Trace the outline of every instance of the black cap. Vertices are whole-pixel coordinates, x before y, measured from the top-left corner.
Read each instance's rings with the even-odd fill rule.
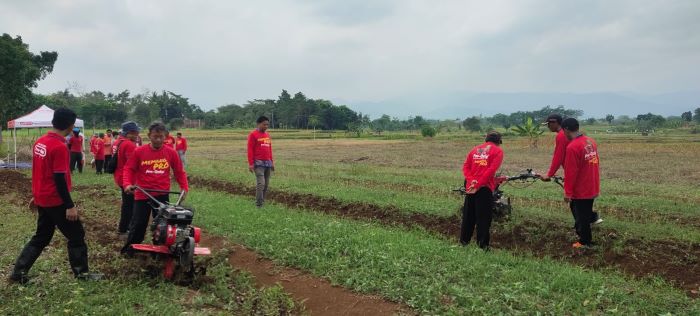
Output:
[[[579,122],[574,118],[567,118],[561,123],[561,127],[566,130],[568,131],[575,132],[579,130]]]
[[[127,121],[129,122],[124,122],[122,125],[122,132],[125,134],[132,131],[140,131],[140,128],[137,123],[136,123],[132,121]]]
[[[563,117],[559,114],[554,113],[549,115],[548,116],[544,123],[542,124],[546,124],[550,122],[555,122],[562,125]]]

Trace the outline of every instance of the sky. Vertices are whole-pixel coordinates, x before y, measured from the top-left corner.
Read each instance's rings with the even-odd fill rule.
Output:
[[[610,92],[640,95],[700,90],[700,0],[669,0],[511,1],[416,1],[412,0],[332,1],[244,1],[122,0],[104,1],[84,0],[22,1],[0,0],[0,32],[21,36],[32,52],[57,51],[59,55],[54,72],[38,84],[37,93],[49,93],[71,87],[84,91],[118,92],[128,88],[132,92],[168,90],[185,96],[205,109],[260,98],[276,98],[282,89],[347,104],[375,104],[388,107],[383,112],[402,115],[401,102],[381,102],[421,96],[474,93],[587,93]],[[411,111],[431,113],[435,105],[426,104]]]

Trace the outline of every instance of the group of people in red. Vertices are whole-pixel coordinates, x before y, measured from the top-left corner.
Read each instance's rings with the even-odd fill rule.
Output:
[[[80,212],[71,197],[71,170],[76,144],[83,145],[78,130],[73,130],[77,115],[70,109],[60,108],[54,111],[52,122],[53,129],[36,141],[33,146],[32,175],[32,189],[33,197],[29,205],[38,209],[37,228],[35,234],[22,250],[16,261],[9,280],[23,284],[29,281],[28,272],[45,247],[50,243],[56,228],[67,238],[68,255],[71,268],[76,278],[90,280],[99,279],[103,276],[98,273],[90,273],[88,265],[88,249],[85,240],[85,233],[81,220]],[[134,122],[125,122],[117,137],[111,144],[110,161],[114,162],[114,182],[121,189],[122,195],[121,216],[117,231],[126,242],[121,252],[131,254],[131,244],[141,243],[144,239],[147,223],[154,210],[147,200],[145,195],[135,188],[140,187],[146,190],[170,190],[172,172],[181,190],[189,191],[187,176],[180,157],[186,153],[186,140],[179,132],[177,140],[169,136],[168,130],[163,123],[157,122],[150,125],[148,129],[149,144],[138,146],[140,127]],[[106,141],[95,139],[91,145],[97,157],[102,158]],[[168,201],[168,195],[161,193],[152,193],[154,197],[160,201]],[[72,134],[70,146],[66,146],[68,134]],[[179,142],[181,154],[176,150]]]
[[[591,224],[600,224],[602,220],[597,213],[593,211],[593,205],[600,192],[599,163],[600,159],[595,141],[579,132],[579,122],[573,118],[564,119],[558,114],[551,114],[545,122],[551,132],[557,132],[554,154],[547,174],[539,177],[544,181],[551,181],[561,166],[564,170],[564,201],[568,203],[575,222],[574,226],[579,240],[572,244],[572,248],[585,248],[593,246],[591,228]],[[484,143],[475,147],[467,154],[463,167],[466,194],[463,210],[460,237],[460,244],[468,245],[476,229],[476,244],[484,250],[489,250],[490,234],[494,199],[492,194],[496,188],[495,176],[504,159],[504,153],[500,147],[502,143],[501,135],[496,131],[488,133]]]

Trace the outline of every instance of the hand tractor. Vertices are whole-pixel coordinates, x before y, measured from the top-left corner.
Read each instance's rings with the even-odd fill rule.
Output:
[[[201,238],[201,229],[191,225],[193,218],[194,210],[181,205],[186,191],[178,192],[144,189],[139,186],[135,187],[146,195],[156,208],[157,213],[152,221],[151,226],[153,244],[131,244],[132,250],[150,253],[157,259],[164,259],[163,275],[164,279],[172,279],[177,274],[185,274],[193,277],[195,272],[194,263],[194,257],[201,255],[211,255],[211,249],[197,246]],[[149,192],[172,194],[180,194],[176,203],[163,203],[157,200]]]

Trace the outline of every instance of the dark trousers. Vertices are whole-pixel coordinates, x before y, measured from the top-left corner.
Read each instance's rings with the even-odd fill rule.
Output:
[[[71,173],[75,170],[76,166],[78,170],[80,174],[82,172],[83,167],[82,162],[82,153],[76,152],[71,152],[70,155],[70,169]]]
[[[593,207],[594,199],[577,199],[572,201],[573,209],[576,222],[575,226],[576,228],[576,232],[579,237],[579,243],[586,245],[591,245],[592,241],[591,224],[591,220],[593,217]]]
[[[29,242],[25,246],[17,259],[11,278],[17,279],[27,274],[44,249],[51,241],[57,227],[68,240],[67,244],[69,261],[73,273],[77,276],[78,274],[88,272],[88,250],[85,241],[85,233],[81,221],[68,221],[66,218],[66,208],[62,206],[45,208],[43,207],[38,207],[38,216],[36,232]]]
[[[95,160],[96,172],[97,174],[101,174],[103,173],[103,169],[105,160]]]
[[[131,244],[138,244],[143,242],[150,217],[155,217],[157,209],[149,200],[136,200],[134,203],[132,218],[130,222],[128,239],[122,251],[127,252]],[[169,201],[169,196],[167,195],[154,196],[159,201],[164,203]]]
[[[120,220],[119,222],[118,231],[120,234],[127,233],[132,217],[134,206],[134,194],[128,194],[125,192],[123,187],[120,187],[121,193],[121,199],[122,199]]]
[[[482,187],[474,194],[465,196],[465,203],[463,209],[461,229],[460,239],[460,243],[464,245],[468,244],[472,237],[475,228],[476,226],[476,235],[477,245],[483,249],[488,249],[490,238],[490,229],[493,213],[493,198],[492,191],[486,187]]]
[[[571,213],[574,220],[574,229],[576,229],[576,217],[574,209],[574,204],[573,200],[572,200],[569,205],[570,207]],[[593,211],[592,210],[592,214],[591,218],[590,223],[594,223],[595,222],[599,219],[599,215],[597,212]]]
[[[105,157],[104,161],[107,162],[111,160],[112,156],[113,155],[105,155]]]

